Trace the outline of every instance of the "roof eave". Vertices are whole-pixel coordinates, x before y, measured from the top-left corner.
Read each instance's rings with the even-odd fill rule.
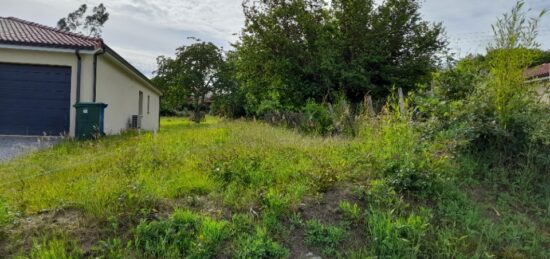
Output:
[[[0,40],[0,44],[12,45],[23,46],[35,47],[54,48],[65,49],[69,49],[76,50],[74,49],[85,50],[94,50],[97,48],[93,46],[69,45],[63,44],[52,44],[38,43],[26,42],[12,41]]]
[[[24,44],[2,41],[0,41],[0,49],[8,49],[31,50],[39,51],[60,52],[74,52],[77,50],[81,51],[82,54],[87,54],[85,53],[92,54],[97,50],[94,48],[75,46],[61,46],[41,44]]]

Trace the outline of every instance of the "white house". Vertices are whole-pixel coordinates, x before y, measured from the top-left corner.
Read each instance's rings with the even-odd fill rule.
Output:
[[[0,135],[75,135],[76,121],[76,112],[74,105],[78,103],[104,103],[108,105],[104,115],[104,130],[106,134],[116,134],[130,127],[133,115],[141,115],[141,128],[145,130],[157,130],[159,126],[160,97],[162,93],[153,85],[149,79],[107,45],[99,38],[87,37],[11,17],[5,18],[0,17]]]

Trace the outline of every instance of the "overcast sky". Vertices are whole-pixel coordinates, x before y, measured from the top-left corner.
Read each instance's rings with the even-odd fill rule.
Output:
[[[175,48],[188,42],[187,37],[197,37],[203,40],[211,41],[227,49],[238,37],[234,35],[239,32],[244,22],[240,0],[77,0],[0,0],[0,16],[6,17],[11,16],[47,25],[55,26],[58,20],[77,8],[81,3],[86,3],[91,7],[103,1],[111,15],[105,26],[103,37],[106,43],[148,76],[156,69],[156,57],[160,55],[173,55]],[[457,55],[462,56],[474,52],[483,52],[491,36],[491,25],[496,18],[513,7],[517,0],[425,0],[422,10],[425,20],[443,22],[450,40],[450,46]],[[550,14],[542,20],[539,41],[544,49],[550,49]],[[550,0],[526,0],[526,6],[538,12],[544,9],[550,10]]]

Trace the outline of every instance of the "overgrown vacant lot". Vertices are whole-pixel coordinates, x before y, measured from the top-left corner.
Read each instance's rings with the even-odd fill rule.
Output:
[[[132,133],[86,142],[67,142],[0,166],[0,256],[26,256],[38,258],[93,257],[115,258],[172,257],[208,258],[215,257],[261,258],[321,256],[326,257],[493,257],[550,257],[550,199],[546,193],[535,195],[527,190],[510,190],[490,181],[473,178],[479,168],[468,158],[456,158],[439,145],[420,144],[420,137],[404,125],[394,124],[364,131],[356,139],[311,137],[252,121],[222,121],[212,118],[199,125],[181,119],[163,118],[161,133]],[[414,170],[426,171],[423,179],[414,179]]]

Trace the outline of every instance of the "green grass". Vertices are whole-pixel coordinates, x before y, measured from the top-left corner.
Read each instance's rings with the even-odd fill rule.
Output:
[[[194,258],[206,258],[213,257],[220,253],[219,249],[221,242],[229,238],[231,233],[227,222],[214,220],[208,217],[202,217],[187,211],[177,211],[167,220],[148,222],[143,222],[137,226],[136,231],[135,245],[146,257],[177,258],[187,257]]]
[[[291,257],[315,249],[331,256],[356,257],[381,256],[416,257],[545,257],[549,255],[549,197],[493,190],[484,182],[469,178],[464,181],[455,180],[457,171],[476,171],[475,166],[467,167],[452,160],[435,142],[415,145],[421,138],[402,124],[391,124],[368,128],[357,138],[326,138],[309,136],[251,121],[223,121],[209,116],[206,122],[199,125],[177,118],[163,118],[159,134],[132,132],[88,142],[66,141],[50,149],[42,150],[0,165],[0,241],[0,257],[21,255],[42,258],[57,256],[123,258],[160,257],[179,257],[210,258],[219,255],[240,258],[270,258]],[[86,224],[75,223],[61,230],[50,220],[40,220],[46,214],[63,223],[63,211],[74,211]],[[333,202],[334,208],[315,210],[324,195],[340,191],[354,196]],[[304,248],[296,248],[291,241],[294,234],[302,231]],[[344,241],[346,237],[362,238],[353,246]],[[342,227],[334,223],[337,218],[342,218]],[[529,201],[519,197],[533,197]],[[368,244],[361,248],[357,244]]]
[[[312,173],[311,169],[317,167],[315,159],[333,147],[342,147],[344,142],[300,137],[286,134],[284,130],[247,122],[217,123],[216,119],[211,118],[204,124],[198,125],[182,120],[163,120],[163,131],[155,137],[150,133],[141,134],[131,133],[103,139],[96,142],[65,142],[52,149],[38,152],[27,157],[0,166],[0,181],[7,183],[0,188],[0,194],[21,213],[30,214],[47,209],[66,207],[74,207],[96,216],[105,218],[133,208],[140,208],[153,202],[167,198],[173,199],[193,194],[209,194],[221,188],[227,189],[222,198],[233,207],[244,208],[255,202],[257,187],[263,187],[265,192],[282,188],[290,188],[296,193],[288,193],[297,200],[311,184],[300,181],[291,187],[285,185],[305,174]],[[217,181],[222,176],[230,179]]]
[[[73,241],[69,241],[66,237],[57,237],[52,239],[43,239],[39,241],[35,241],[30,252],[29,257],[35,259],[55,259],[62,258],[67,259],[80,258],[83,256],[81,251],[78,247]]]

